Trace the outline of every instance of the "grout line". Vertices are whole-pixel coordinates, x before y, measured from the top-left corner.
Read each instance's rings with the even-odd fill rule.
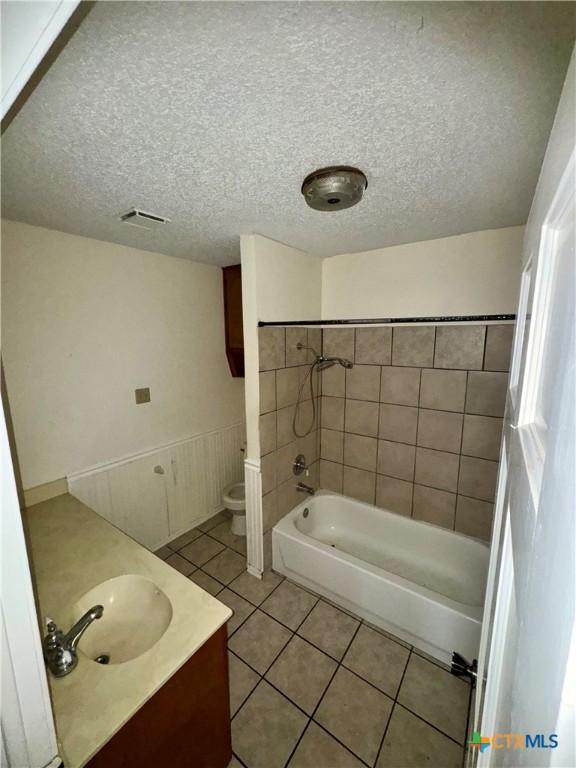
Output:
[[[243,768],[248,768],[247,764],[242,761],[236,753],[232,750],[233,759],[234,757],[240,764]]]
[[[336,667],[316,705],[311,715],[309,715],[310,720],[316,722],[314,718],[319,708],[337,673],[341,666],[341,661],[337,661]],[[361,621],[356,628],[342,656],[342,660],[345,657],[361,626]],[[284,765],[287,766],[298,747],[306,729],[301,734],[288,758],[288,759]],[[334,738],[336,738],[333,734],[329,734]],[[341,740],[337,739],[335,740],[339,741]]]
[[[397,702],[396,705],[407,711],[419,720],[427,725],[441,735],[455,744],[462,749],[464,748],[464,744],[458,741],[443,731],[437,726],[427,720],[416,712],[410,709],[404,704],[401,702]]]
[[[374,764],[375,766],[378,762],[393,715],[406,673],[412,654],[412,648],[408,655],[404,669],[394,698],[393,703],[379,747]]]

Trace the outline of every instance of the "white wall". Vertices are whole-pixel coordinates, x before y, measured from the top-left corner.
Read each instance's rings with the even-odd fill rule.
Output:
[[[391,247],[360,253],[338,255],[324,259],[322,285],[322,319],[341,319],[515,313],[518,297],[523,231],[524,227],[510,227]]]
[[[29,488],[87,468],[244,420],[243,380],[231,378],[225,355],[222,277],[219,268],[5,220],[2,224],[2,354],[24,488]],[[151,387],[151,403],[135,406],[134,388]]]
[[[246,386],[247,458],[259,460],[259,437],[258,433],[259,397],[258,375],[259,367],[257,322],[265,321],[318,320],[321,312],[322,276],[322,259],[262,236],[252,234],[241,236],[241,249]]]

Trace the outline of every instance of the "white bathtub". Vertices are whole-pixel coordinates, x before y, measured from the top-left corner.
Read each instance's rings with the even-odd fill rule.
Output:
[[[343,496],[320,491],[316,496],[307,498],[272,529],[273,569],[444,662],[449,662],[453,650],[469,659],[476,658],[478,652],[489,551],[486,545],[472,538],[422,522],[413,520]]]

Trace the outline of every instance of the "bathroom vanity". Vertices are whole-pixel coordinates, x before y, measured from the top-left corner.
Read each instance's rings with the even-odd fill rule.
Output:
[[[41,620],[51,619],[65,632],[94,604],[104,605],[103,616],[89,626],[78,644],[78,666],[61,679],[48,675],[60,752],[66,768],[101,768],[125,768],[167,765],[176,768],[193,765],[197,768],[226,768],[231,758],[228,674],[226,646],[226,626],[231,610],[71,496],[67,494],[29,508],[24,515]]]

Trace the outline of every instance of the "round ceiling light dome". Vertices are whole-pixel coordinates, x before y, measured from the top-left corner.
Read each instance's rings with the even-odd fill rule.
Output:
[[[319,169],[308,175],[303,182],[301,190],[308,205],[315,210],[326,211],[336,211],[345,209],[353,206],[360,202],[367,187],[367,179],[363,172],[355,168],[347,166],[334,166]]]

